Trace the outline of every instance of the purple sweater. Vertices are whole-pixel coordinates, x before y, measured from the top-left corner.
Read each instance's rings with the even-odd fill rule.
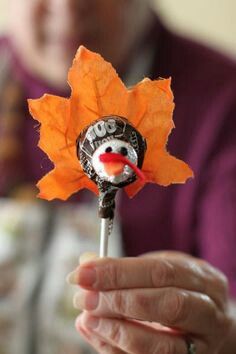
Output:
[[[175,185],[165,188],[154,185],[148,185],[131,201],[123,194],[120,201],[120,211],[125,254],[131,256],[150,251],[164,249],[173,249],[189,253],[205,259],[220,269],[229,277],[231,294],[236,296],[236,131],[236,64],[223,56],[198,44],[172,34],[158,23],[151,36],[155,44],[155,57],[152,70],[152,78],[171,76],[176,106],[174,114],[174,120],[177,128],[172,133],[169,139],[168,150],[176,156],[189,163],[195,174],[195,179],[188,182],[184,185]],[[25,174],[27,180],[36,181],[49,170],[49,165],[41,151],[37,148],[38,134],[35,128],[35,121],[27,118],[25,124],[25,159],[27,163]],[[26,97],[37,98],[45,93],[66,94],[57,92],[43,83],[30,76],[21,65],[17,57],[11,52],[13,59],[13,68],[15,75],[19,77],[24,86]],[[0,47],[1,52],[8,44],[3,40]]]

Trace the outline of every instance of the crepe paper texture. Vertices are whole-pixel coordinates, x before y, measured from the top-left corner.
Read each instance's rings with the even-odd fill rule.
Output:
[[[159,79],[152,81],[146,78],[131,88],[126,88],[111,64],[105,61],[99,54],[92,52],[82,46],[78,50],[68,75],[68,82],[71,88],[71,98],[66,98],[45,94],[42,98],[28,100],[30,111],[34,119],[41,122],[39,146],[54,164],[54,169],[42,178],[37,185],[40,191],[38,196],[44,199],[51,200],[56,198],[64,200],[85,187],[98,195],[98,186],[86,176],[78,159],[76,149],[76,141],[81,132],[94,121],[101,117],[114,115],[126,118],[131,125],[135,127],[146,140],[147,148],[141,172],[146,176],[146,182],[138,179],[124,189],[131,198],[148,182],[155,183],[162,186],[167,186],[173,183],[184,183],[188,178],[193,177],[193,173],[188,164],[168,154],[166,146],[168,137],[174,125],[172,117],[174,108],[173,95],[171,88],[171,79]]]

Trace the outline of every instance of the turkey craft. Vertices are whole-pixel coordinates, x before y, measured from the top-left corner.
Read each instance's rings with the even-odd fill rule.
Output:
[[[126,88],[111,65],[98,54],[92,52],[81,46],[78,51],[68,75],[68,80],[72,90],[70,99],[49,95],[45,95],[39,99],[29,100],[29,108],[33,117],[41,123],[39,146],[48,156],[54,164],[54,169],[42,178],[37,185],[40,191],[38,197],[50,200],[57,198],[64,200],[85,187],[99,195],[99,215],[102,219],[100,256],[105,256],[107,252],[108,237],[111,231],[115,204],[115,194],[122,186],[130,197],[134,196],[148,181],[164,186],[174,183],[183,183],[194,174],[187,164],[169,154],[166,149],[167,138],[174,126],[172,116],[174,107],[173,96],[170,86],[170,79],[160,79],[152,81],[146,78],[130,89]]]
[[[97,184],[100,194],[99,213],[102,218],[113,218],[113,212],[115,195],[119,188],[126,186],[135,181],[138,177],[145,182],[145,177],[141,170],[142,165],[146,148],[146,141],[135,128],[128,123],[127,119],[117,116],[109,116],[100,118],[84,130],[77,139],[77,155],[85,173]]]

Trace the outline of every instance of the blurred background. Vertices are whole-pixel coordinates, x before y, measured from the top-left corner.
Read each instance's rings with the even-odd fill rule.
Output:
[[[217,48],[233,56],[236,56],[236,23],[235,19],[236,9],[236,0],[202,0],[196,1],[190,0],[152,0],[153,3],[157,10],[167,22],[169,26],[178,31],[200,40]],[[0,33],[2,33],[6,30],[7,22],[6,4],[8,0],[0,0]]]
[[[81,354],[92,353],[76,333],[74,327],[74,320],[78,311],[73,310],[71,301],[75,289],[66,285],[64,276],[78,264],[78,255],[85,251],[97,251],[99,227],[98,221],[94,216],[98,214],[96,204],[89,208],[73,205],[64,205],[56,210],[52,206],[42,202],[19,202],[9,199],[1,199],[0,204],[0,354]],[[236,57],[236,23],[235,19],[236,7],[236,0],[156,0],[153,5],[170,28],[183,34],[199,40],[224,52],[229,56]],[[116,225],[110,246],[110,255],[119,257],[122,253],[119,241],[119,229]],[[0,0],[0,36],[7,31],[7,16],[6,5],[8,0]]]
[[[206,1],[202,0],[196,1],[190,0],[153,0],[154,4],[159,12],[165,19],[169,26],[187,35],[200,40],[231,55],[236,56],[236,23],[235,19],[236,7],[236,2],[233,0],[208,0]]]

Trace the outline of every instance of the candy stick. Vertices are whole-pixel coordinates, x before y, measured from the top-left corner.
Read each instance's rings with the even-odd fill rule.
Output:
[[[111,233],[112,229],[112,223],[113,225],[112,219],[108,218],[101,218],[101,223],[100,242],[100,252],[99,254],[100,258],[107,257],[108,253],[108,245],[109,237]]]
[[[99,216],[101,220],[100,235],[100,258],[107,257],[108,253],[108,247],[109,237],[112,231],[115,205],[115,199],[116,193],[118,189],[116,188],[108,188],[108,190],[104,191],[103,192],[102,187],[100,184],[99,205]]]

